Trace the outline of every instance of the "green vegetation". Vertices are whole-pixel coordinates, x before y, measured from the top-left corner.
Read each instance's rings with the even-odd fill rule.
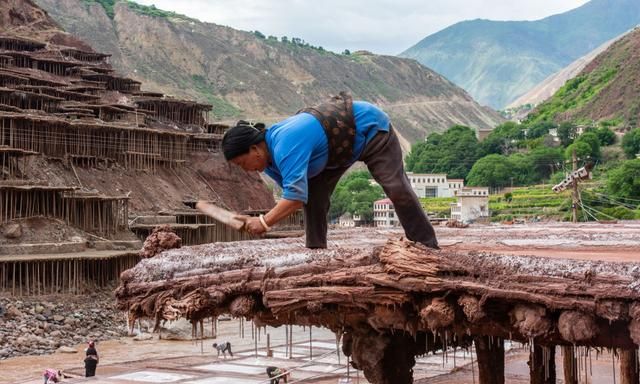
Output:
[[[640,159],[635,159],[624,162],[617,168],[608,173],[607,186],[610,194],[615,197],[623,199],[636,199],[640,198]],[[637,201],[636,205],[640,206],[640,200],[635,200]]]
[[[105,12],[109,18],[113,19],[115,14],[114,9],[115,3],[120,0],[82,0],[84,3],[89,4],[98,4],[102,6],[104,8]]]
[[[570,110],[582,107],[591,100],[614,78],[617,73],[617,68],[600,68],[588,74],[581,75],[567,81],[550,99],[538,106],[535,112],[529,115],[527,119],[527,123],[535,123],[545,121],[553,121],[556,116],[561,113]]]
[[[127,6],[133,11],[141,15],[149,16],[153,17],[166,18],[178,19],[188,21],[195,21],[195,19],[190,18],[184,15],[180,14],[170,11],[166,11],[156,8],[155,5],[148,6],[139,4],[135,2],[131,1],[126,1]]]
[[[354,171],[342,178],[338,183],[331,198],[331,205],[329,215],[331,219],[337,219],[345,213],[359,214],[364,222],[371,222],[373,219],[373,202],[383,198],[384,194],[381,187],[370,183],[371,176],[368,171]]]
[[[113,19],[115,15],[115,4],[118,2],[125,2],[129,9],[139,14],[148,16],[164,18],[170,18],[191,21],[196,20],[171,11],[166,11],[156,8],[155,5],[148,6],[136,3],[136,2],[128,0],[81,0],[87,4],[100,4],[104,9],[109,18]]]
[[[198,75],[191,76],[193,87],[205,102],[212,105],[212,112],[215,117],[219,119],[228,118],[234,118],[240,115],[241,110],[228,102],[216,94],[213,86],[205,77]]]
[[[526,186],[503,196],[491,196],[490,207],[493,213],[493,220],[505,220],[510,218],[549,217],[560,219],[570,219],[570,199],[568,193],[556,194],[551,191],[551,186],[557,184],[566,177],[575,150],[579,168],[589,161],[598,165],[593,172],[594,182],[580,184],[583,200],[580,206],[580,220],[602,220],[640,218],[640,159],[625,161],[622,157],[623,148],[629,158],[640,152],[640,129],[633,130],[626,134],[620,145],[615,144],[615,134],[609,127],[618,125],[619,121],[614,119],[584,128],[584,133],[577,137],[576,124],[564,123],[559,126],[549,121],[538,121],[521,124],[510,122],[499,125],[481,144],[473,139],[467,127],[455,126],[443,133],[430,135],[425,142],[415,143],[406,159],[407,169],[420,173],[447,173],[451,178],[458,177],[472,161],[471,169],[464,176],[468,186],[486,186],[494,188]],[[423,205],[430,214],[442,217],[449,216],[449,205],[456,199],[423,199]],[[550,185],[542,187],[525,187],[547,181]],[[555,139],[548,133],[557,128],[559,138]]]
[[[449,178],[465,178],[473,165],[480,157],[480,148],[474,131],[468,127],[456,125],[452,127],[442,134],[438,133],[433,133],[429,135],[426,141],[417,143],[412,146],[412,150],[406,158],[406,164],[407,170],[418,173],[447,173]]]
[[[295,52],[300,49],[307,49],[314,50],[319,53],[323,54],[328,52],[321,46],[314,46],[306,42],[302,38],[293,37],[290,39],[286,36],[282,36],[280,39],[280,43]],[[270,44],[278,44],[278,37],[270,35],[265,41]],[[264,35],[258,31],[253,32],[258,38],[265,39]]]
[[[534,139],[527,136],[532,130],[523,125],[509,122],[497,127],[482,143],[478,143],[472,130],[462,126],[454,126],[442,134],[436,133],[429,135],[426,141],[414,144],[405,162],[408,170],[418,173],[445,173],[451,178],[466,178],[469,185],[497,187],[528,185],[538,183],[547,178],[556,170],[562,166],[563,158],[563,149],[552,147],[556,145],[545,132],[556,126],[549,124],[538,124],[534,129]]]
[[[637,155],[640,154],[640,127],[632,130],[624,135],[621,144],[624,152],[628,159],[635,159]]]
[[[570,211],[570,192],[565,192],[558,194],[551,191],[551,187],[548,183],[547,185],[539,185],[517,188],[503,195],[491,195],[489,198],[489,208],[491,212],[491,220],[498,222],[515,218],[528,219],[540,217],[542,219],[563,219]],[[450,213],[450,204],[456,202],[456,198],[424,198],[421,202],[425,210],[429,215],[437,217],[449,217]]]

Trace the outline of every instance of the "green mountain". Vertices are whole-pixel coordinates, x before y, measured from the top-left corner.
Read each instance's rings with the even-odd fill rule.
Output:
[[[566,121],[574,121],[586,123],[593,121],[607,121],[612,124],[636,128],[640,122],[640,28],[637,28],[614,43],[606,50],[589,63],[577,76],[569,80],[550,98],[535,109],[529,116],[529,121],[553,120],[557,122]]]
[[[374,102],[382,106],[391,116],[407,147],[409,142],[423,139],[430,132],[444,130],[457,123],[483,129],[492,128],[503,120],[497,112],[479,105],[463,90],[433,71],[410,59],[375,55],[362,51],[347,55],[341,55],[306,45],[298,39],[291,38],[284,41],[255,32],[248,32],[208,23],[127,1],[105,0],[34,0],[69,32],[88,42],[98,50],[112,54],[111,63],[119,72],[142,82],[148,90],[197,100],[214,105],[212,120],[231,122],[241,118],[274,122],[309,104],[314,104],[331,94],[348,88],[356,98]]]
[[[479,102],[499,109],[504,107],[550,75],[560,70],[582,56],[593,50],[606,41],[640,24],[640,0],[592,0],[579,8],[535,21],[501,21],[475,20],[458,23],[427,37],[404,52],[400,56],[415,59],[438,72],[466,90]]]

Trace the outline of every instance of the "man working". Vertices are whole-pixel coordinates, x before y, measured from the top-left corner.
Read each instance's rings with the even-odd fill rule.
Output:
[[[248,171],[263,171],[275,180],[283,189],[282,199],[266,215],[252,218],[244,217],[246,230],[252,234],[258,235],[269,230],[272,225],[304,206],[306,246],[310,248],[327,248],[327,217],[331,195],[339,179],[352,164],[359,160],[366,164],[373,177],[381,186],[394,205],[395,210],[408,238],[432,248],[438,248],[435,233],[412,189],[403,167],[401,147],[387,115],[377,107],[367,102],[353,101],[349,94],[343,92],[337,97],[316,107],[304,109],[299,113],[275,124],[265,131],[263,124],[254,126],[242,121],[226,132],[222,142],[222,148],[226,159]]]
[[[217,343],[213,343],[213,348],[216,349],[217,353],[217,357],[219,357],[220,353],[223,353],[224,358],[226,358],[226,352],[229,352],[230,356],[233,357],[233,354],[231,348],[231,343],[227,341],[228,342],[223,342],[219,344]]]

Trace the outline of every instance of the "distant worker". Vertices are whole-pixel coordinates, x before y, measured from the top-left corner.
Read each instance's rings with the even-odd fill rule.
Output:
[[[56,383],[60,382],[63,376],[61,371],[55,369],[49,368],[44,371],[44,384]]]
[[[266,372],[269,378],[271,378],[270,384],[278,384],[280,383],[280,379],[283,379],[283,383],[287,383],[289,378],[290,378],[290,373],[285,369],[272,366],[270,366],[266,368]]]
[[[223,353],[223,357],[226,358],[226,352],[229,352],[230,356],[233,357],[233,354],[231,348],[231,343],[227,341],[228,342],[223,342],[219,344],[217,343],[213,343],[213,348],[216,349],[217,353],[217,357],[219,357],[220,353]]]
[[[329,210],[331,194],[340,178],[354,162],[362,160],[393,203],[395,211],[408,239],[432,248],[438,248],[435,232],[411,186],[403,167],[402,152],[398,138],[386,113],[374,105],[363,101],[353,101],[351,95],[342,91],[338,97],[316,107],[303,109],[299,113],[273,125],[267,130],[263,124],[253,125],[241,120],[226,132],[222,141],[222,148],[226,159],[247,171],[263,171],[277,182],[283,189],[282,199],[266,214],[258,217],[241,217],[245,222],[245,228],[250,234],[259,235],[269,230],[273,225],[303,207],[307,248],[327,248],[327,215]]]
[[[99,362],[99,356],[97,351],[95,347],[95,341],[90,341],[86,350],[86,356],[84,360],[85,368],[85,377],[91,377],[95,376],[97,366]]]

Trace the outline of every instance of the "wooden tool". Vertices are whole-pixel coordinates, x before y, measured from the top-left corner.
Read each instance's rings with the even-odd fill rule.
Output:
[[[245,225],[245,222],[236,218],[238,214],[219,207],[210,203],[204,201],[200,201],[196,203],[196,209],[220,222],[229,226],[239,231],[243,229]]]

